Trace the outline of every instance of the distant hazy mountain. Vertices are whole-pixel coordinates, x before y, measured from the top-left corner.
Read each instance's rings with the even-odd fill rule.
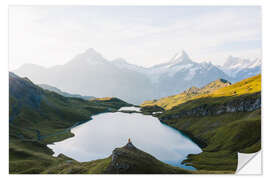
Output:
[[[55,92],[63,96],[68,97],[72,97],[79,98],[87,100],[91,100],[96,98],[93,96],[82,96],[78,94],[72,94],[65,92],[64,92],[57,88],[46,84],[38,84],[38,86],[44,89]]]
[[[117,97],[134,104],[139,104],[146,100],[163,97],[179,93],[192,86],[202,87],[210,82],[220,78],[227,79],[231,81],[237,80],[237,78],[242,73],[244,79],[251,72],[250,68],[246,74],[247,67],[236,72],[238,76],[234,77],[225,68],[216,66],[210,63],[198,63],[191,60],[185,51],[184,53],[177,54],[166,63],[164,63],[147,68],[128,63],[125,59],[119,58],[112,61],[108,61],[100,54],[93,49],[88,49],[87,51],[74,57],[72,60],[65,64],[56,66],[50,68],[46,68],[31,64],[27,64],[14,71],[16,73],[21,76],[29,77],[34,82],[40,84],[48,84],[67,92],[98,97]]]
[[[223,65],[218,67],[225,72],[230,78],[230,80],[234,82],[242,80],[252,76],[254,76],[261,73],[261,59],[257,59],[259,58],[253,60],[247,59],[238,58],[238,57],[229,56]]]
[[[139,66],[132,64],[128,63],[125,59],[121,58],[119,58],[112,61],[112,63],[117,67],[121,69],[125,69],[133,71],[139,72],[144,74],[147,73],[148,69],[141,66]]]
[[[77,94],[78,93],[84,95],[89,95],[97,97],[103,97],[107,96],[114,97],[118,97],[132,103],[139,103],[152,96],[153,89],[150,80],[140,73],[126,69],[121,69],[117,67],[112,63],[103,58],[99,53],[92,49],[88,49],[87,51],[74,57],[71,61],[63,65],[56,66],[49,68],[42,68],[38,66],[29,64],[23,66],[15,71],[14,72],[19,75],[29,77],[34,82],[40,84],[48,84],[56,87],[64,91]]]
[[[90,101],[77,98],[64,97],[54,92],[45,90],[36,85],[27,78],[22,78],[13,73],[9,73],[9,153],[12,158],[9,160],[9,173],[14,174],[25,174],[40,173],[52,167],[55,167],[56,163],[62,164],[63,160],[60,156],[52,158],[52,150],[47,147],[48,144],[61,141],[72,136],[72,134],[69,129],[73,127],[89,120],[95,114],[107,112],[114,112],[122,107],[131,105],[119,99],[111,98],[106,100]],[[31,170],[36,168],[36,170]]]

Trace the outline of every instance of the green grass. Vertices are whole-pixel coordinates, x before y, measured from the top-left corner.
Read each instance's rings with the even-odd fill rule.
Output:
[[[111,161],[111,157],[108,157],[108,158],[96,160],[94,161],[80,163],[75,161],[71,161],[69,160],[63,161],[54,166],[51,166],[41,173],[44,174],[101,174],[105,173],[106,169],[109,165]]]
[[[191,171],[169,165],[158,160],[154,157],[153,156],[134,147],[131,148],[126,145],[126,146],[119,148],[114,149],[114,154],[117,154],[114,161],[112,161],[105,172],[107,173],[118,174],[187,174],[196,173],[193,171]],[[121,166],[121,168],[117,168],[120,166]],[[117,164],[118,167],[116,167]]]
[[[224,150],[224,151],[211,152],[203,151],[202,153],[198,154],[190,154],[187,159],[183,161],[187,165],[191,165],[197,169],[200,171],[198,172],[205,171],[207,174],[207,171],[213,173],[222,173],[220,174],[231,172],[229,173],[234,173],[236,169],[237,165],[237,153],[235,152],[228,151]]]
[[[9,172],[13,174],[24,173],[31,174],[36,173],[40,173],[49,166],[50,166],[56,163],[56,158],[52,157],[52,151],[43,144],[42,144],[38,142],[22,141],[14,138],[10,138],[9,143]]]
[[[70,132],[70,128],[88,120],[94,115],[99,113],[116,111],[123,106],[128,106],[131,105],[119,99],[114,98],[105,100],[94,101],[90,101],[77,98],[64,97],[58,94],[41,88],[33,84],[30,80],[18,77],[14,75],[10,77],[9,115],[10,119],[9,126],[9,160],[10,173],[40,173],[49,167],[57,166],[59,163],[63,161],[63,158],[56,158],[52,156],[53,152],[45,145],[68,138],[74,135]]]
[[[112,156],[102,159],[86,162],[81,163],[71,159],[63,155],[59,155],[58,157],[53,157],[52,152],[46,145],[39,142],[23,142],[23,141],[11,138],[10,141],[10,160],[9,158],[10,167],[9,171],[13,174],[119,174],[117,173],[126,174],[184,174],[199,173],[195,171],[191,171],[169,165],[162,162],[158,160],[154,157],[149,154],[142,151],[136,148],[135,150],[126,148],[125,146],[120,148],[116,148],[114,152],[120,153],[117,158],[117,164],[128,164],[128,169],[116,169],[113,165],[112,160]]]
[[[121,100],[121,99],[114,97],[107,97],[103,98],[97,98],[90,100],[91,103],[96,104],[99,106],[103,105],[104,106],[114,109],[117,108],[117,109],[122,107],[125,106],[134,106],[131,104],[129,104],[124,101]]]
[[[237,152],[248,153],[253,153],[259,151],[261,148],[261,110],[259,109],[249,112],[235,112],[216,114],[219,108],[226,104],[230,104],[233,106],[242,106],[240,103],[261,98],[261,75],[257,75],[234,84],[222,88],[216,89],[209,94],[205,95],[197,95],[185,102],[181,102],[158,116],[162,122],[185,133],[199,145],[202,147],[203,152],[199,154],[195,154],[189,155],[187,159],[183,162],[196,168],[201,171],[235,171],[237,167]],[[194,111],[197,107],[203,107],[209,113],[204,116],[200,114],[187,115],[183,112],[189,112]],[[169,96],[167,100],[171,98]]]
[[[157,100],[147,101],[143,102],[141,106],[143,107],[152,106],[156,105],[168,110],[185,103],[194,100],[199,100],[196,102],[200,103],[204,103],[199,99],[203,99],[203,101],[214,98],[219,99],[227,98],[249,94],[252,94],[257,93],[261,91],[261,75],[257,75],[234,84],[230,85],[227,81],[221,80],[214,81],[203,87],[199,89],[194,87],[187,90],[179,94],[162,98]]]
[[[150,115],[154,112],[163,112],[164,110],[162,107],[155,105],[151,106],[145,106],[141,107],[141,110],[143,114],[148,114],[146,115],[150,114]]]
[[[190,156],[183,162],[198,169],[198,171],[189,171],[163,163],[156,159],[152,156],[138,149],[133,150],[123,147],[116,150],[122,154],[118,159],[119,163],[127,163],[132,167],[122,172],[112,168],[112,157],[89,162],[80,163],[62,155],[55,157],[52,156],[53,152],[45,145],[74,136],[70,133],[69,128],[81,122],[89,119],[92,115],[104,112],[115,111],[123,106],[129,106],[131,105],[116,98],[107,98],[88,101],[76,98],[70,98],[64,97],[52,92],[44,90],[35,86],[28,80],[21,80],[23,85],[15,87],[20,96],[10,93],[10,97],[9,156],[9,172],[12,174],[60,173],[68,174],[73,173],[80,174],[95,173],[93,174],[106,173],[125,173],[129,174],[146,173],[160,174],[183,173],[233,173],[237,165],[237,152],[250,153],[258,151],[261,147],[261,109],[251,112],[224,113],[219,115],[200,116],[187,116],[180,118],[173,118],[175,114],[197,107],[203,104],[208,108],[233,101],[240,102],[247,98],[256,98],[260,97],[260,87],[255,87],[260,85],[260,75],[240,82],[236,85],[228,86],[224,97],[224,90],[215,89],[212,85],[206,89],[211,89],[212,95],[202,96],[182,102],[161,114],[157,115],[159,118],[170,117],[162,122],[182,131],[192,138],[203,147],[203,153]],[[161,109],[154,106],[149,108],[143,107],[150,112]],[[16,88],[21,88],[19,92]],[[247,89],[249,93],[245,93]]]
[[[251,94],[259,92],[261,92],[261,74],[254,76],[243,80],[239,82],[233,84],[229,86],[222,88],[220,88],[211,93],[211,97],[215,97],[234,96],[238,96],[246,94]]]
[[[197,155],[193,155],[189,156],[186,162],[199,170],[224,171],[235,171],[237,166],[237,159],[236,152],[249,153],[253,153],[258,151],[261,147],[260,141],[261,139],[261,118],[260,109],[252,112],[225,113],[220,115],[215,116],[193,117],[186,117],[178,119],[172,119],[164,120],[163,122],[175,128],[189,133],[189,137],[190,136],[199,140],[205,143],[206,147],[203,148],[203,152]]]
[[[125,103],[117,104],[117,102],[111,102],[101,103],[96,102],[88,101],[76,98],[69,98],[63,97],[52,92],[44,91],[39,109],[37,111],[31,107],[22,105],[19,109],[12,122],[10,125],[10,136],[17,137],[21,135],[25,138],[35,140],[37,139],[37,135],[36,131],[38,130],[41,136],[47,136],[50,138],[45,138],[46,143],[50,143],[62,140],[73,135],[68,131],[55,137],[50,134],[56,134],[60,132],[64,132],[68,128],[79,122],[89,120],[91,116],[99,113],[112,111],[116,111],[120,107],[125,105]],[[12,103],[16,102],[15,98],[10,97]],[[13,112],[11,111],[9,116],[13,116]]]

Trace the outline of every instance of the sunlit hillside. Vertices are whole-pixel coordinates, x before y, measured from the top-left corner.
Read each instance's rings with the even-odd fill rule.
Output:
[[[140,106],[152,106],[156,105],[162,107],[167,110],[168,110],[178,105],[186,102],[190,100],[198,99],[199,98],[212,97],[233,96],[237,96],[245,94],[249,94],[259,92],[261,91],[261,75],[257,75],[250,78],[241,81],[231,85],[228,81],[221,79],[214,81],[203,87],[202,88],[192,87],[188,89],[182,93],[175,95],[159,99],[159,100],[146,101]]]

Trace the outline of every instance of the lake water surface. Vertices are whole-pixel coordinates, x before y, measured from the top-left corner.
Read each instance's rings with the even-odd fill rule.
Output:
[[[71,132],[75,134],[75,136],[60,142],[58,142],[52,145],[47,146],[54,150],[56,156],[60,153],[64,154],[78,161],[82,162],[105,158],[111,155],[113,150],[118,147],[124,146],[127,142],[130,137],[132,142],[137,148],[138,148],[152,155],[158,159],[169,164],[188,169],[194,169],[193,167],[182,165],[181,161],[185,159],[188,154],[202,152],[202,150],[193,142],[187,137],[183,135],[178,131],[162,123],[156,118],[150,115],[144,115],[140,113],[131,113],[116,112],[112,113],[105,113],[93,116],[91,120],[72,129]],[[130,108],[124,107],[119,110],[139,110],[139,108],[132,107]]]

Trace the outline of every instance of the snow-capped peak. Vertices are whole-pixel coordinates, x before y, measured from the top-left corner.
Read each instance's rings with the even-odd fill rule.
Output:
[[[252,61],[248,59],[244,59],[237,57],[229,56],[225,62],[223,66],[225,68],[232,68],[245,67],[249,66],[252,62]]]
[[[259,59],[258,58],[253,60],[241,58],[237,57],[229,56],[223,66],[223,68],[229,69],[242,68],[240,69],[245,68],[249,68],[257,66],[260,66],[261,64],[261,60]]]
[[[257,66],[261,66],[261,59],[258,58],[253,61],[251,63],[249,67],[250,68],[256,67]]]
[[[210,62],[212,61],[207,61],[209,62],[205,61],[200,63],[201,67],[206,68],[204,69],[209,69],[214,67],[214,65]]]
[[[178,53],[173,56],[173,57],[169,62],[170,65],[173,65],[181,63],[185,64],[183,63],[188,63],[192,62],[189,57],[187,53],[184,51],[181,52],[183,53]]]
[[[245,70],[255,68],[260,66],[261,64],[261,60],[259,59],[258,58],[253,60],[241,58],[237,57],[229,56],[225,62],[223,66],[221,66],[221,69],[228,75],[232,77],[238,76],[236,75],[243,70]]]

